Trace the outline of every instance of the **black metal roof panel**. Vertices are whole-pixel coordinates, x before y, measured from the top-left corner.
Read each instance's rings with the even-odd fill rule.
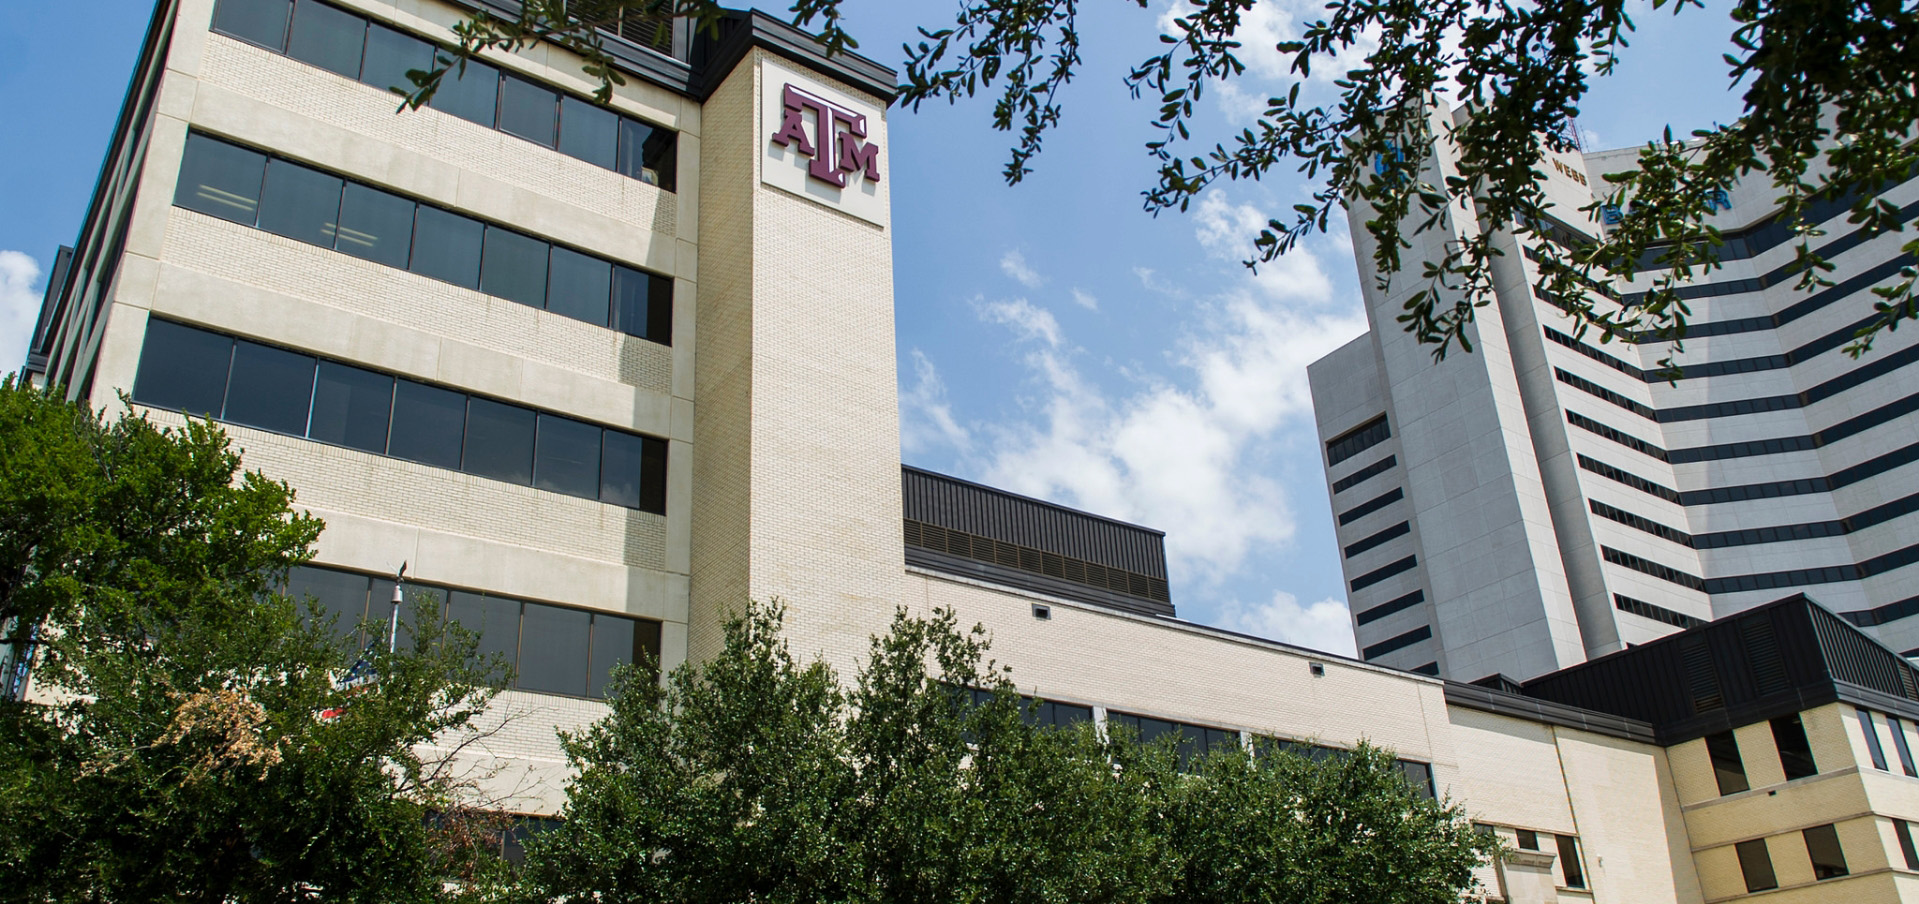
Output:
[[[1172,615],[1162,532],[1111,519],[918,468],[902,466],[902,484],[906,542],[909,564],[1034,591],[1156,615]]]
[[[1661,744],[1669,745],[1833,702],[1848,701],[1919,719],[1919,669],[1809,598],[1800,594],[1525,682],[1523,692],[1528,697],[1604,712],[1653,724]]]

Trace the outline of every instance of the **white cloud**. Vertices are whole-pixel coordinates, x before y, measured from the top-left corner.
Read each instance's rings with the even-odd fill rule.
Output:
[[[1259,468],[1264,447],[1278,440],[1281,428],[1311,412],[1305,365],[1360,333],[1365,323],[1356,312],[1303,314],[1265,292],[1241,288],[1195,310],[1195,330],[1173,353],[1182,383],[1150,378],[1132,391],[1110,395],[1082,376],[1052,317],[1020,300],[980,306],[982,319],[1011,326],[1030,345],[1025,358],[1036,392],[1030,421],[992,427],[994,452],[983,468],[988,483],[1166,530],[1168,555],[1180,576],[1208,586],[1233,576],[1256,549],[1289,543],[1296,521],[1282,487]]]
[[[1018,249],[1007,251],[1000,261],[1000,267],[1006,275],[1025,286],[1032,288],[1044,283],[1043,277],[1029,266]]]
[[[1098,310],[1098,300],[1094,295],[1075,287],[1071,291],[1072,300],[1079,306],[1088,310]]]
[[[1033,305],[1023,298],[1011,300],[977,304],[980,315],[986,321],[1011,326],[1024,339],[1039,339],[1051,348],[1057,349],[1061,345],[1062,337],[1058,322],[1051,312]]]
[[[1194,213],[1197,240],[1210,256],[1222,260],[1243,261],[1257,254],[1253,240],[1272,218],[1251,204],[1234,204],[1224,189],[1214,189],[1203,198]],[[1332,301],[1334,294],[1332,281],[1313,250],[1307,244],[1298,244],[1275,260],[1260,264],[1254,279],[1255,284],[1276,299],[1317,305]]]
[[[1268,602],[1248,605],[1235,600],[1221,606],[1214,622],[1219,627],[1345,656],[1356,656],[1356,647],[1347,606],[1341,600],[1329,598],[1302,606],[1295,595],[1279,590]]]
[[[12,372],[24,363],[43,293],[35,287],[41,273],[38,263],[27,254],[16,251],[0,251],[0,372]]]
[[[946,388],[933,363],[921,350],[914,348],[911,353],[915,377],[913,386],[900,395],[902,450],[907,453],[924,452],[941,445],[963,450],[970,446],[970,434],[953,416]]]

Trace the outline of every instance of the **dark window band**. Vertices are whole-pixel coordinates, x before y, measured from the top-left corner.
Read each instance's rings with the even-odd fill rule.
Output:
[[[1328,466],[1336,465],[1352,456],[1389,438],[1391,434],[1385,415],[1381,414],[1369,421],[1331,440],[1326,443]]]
[[[1686,324],[1682,337],[1690,339],[1776,329],[1893,276],[1916,259],[1911,254],[1903,254],[1810,295],[1775,314]],[[1796,261],[1784,265],[1763,276],[1716,282],[1705,282],[1679,287],[1675,292],[1681,300],[1758,292],[1797,277]],[[1658,342],[1668,338],[1658,330],[1644,330],[1629,334],[1627,340],[1634,342]],[[1627,299],[1626,304],[1634,304],[1643,298],[1643,294]],[[1837,253],[1827,248],[1819,251],[1823,256]],[[1919,205],[1908,206],[1907,211],[1919,210]]]
[[[1919,460],[1919,443],[1898,449],[1862,463],[1836,472],[1831,476],[1690,491],[1681,494],[1681,504],[1690,506],[1751,500],[1831,491],[1878,475]]]
[[[1582,469],[1639,491],[1681,505],[1682,493],[1584,455],[1577,455],[1577,462]]]
[[[1417,564],[1416,556],[1408,556],[1354,578],[1349,585],[1351,591],[1356,592],[1364,588],[1384,581],[1393,576],[1412,570]]]
[[[1812,450],[1858,434],[1867,430],[1919,412],[1919,393],[1842,421],[1808,436],[1783,437],[1671,450],[1669,459],[1674,463],[1695,462]]]
[[[1707,589],[1708,582],[1699,577],[1610,547],[1602,546],[1602,557],[1605,561],[1697,591],[1713,592]]]
[[[512,677],[506,686],[528,691],[598,699],[608,696],[613,668],[631,664],[657,670],[661,651],[661,622],[408,581],[406,588],[433,594],[443,616],[477,635],[479,656],[500,656]],[[365,641],[356,631],[363,622],[380,630],[390,618],[393,579],[312,565],[291,568],[284,591],[300,606],[310,597],[322,614],[335,617],[334,625],[352,649]],[[410,604],[402,608],[402,631],[410,627],[415,613]]]
[[[1352,488],[1357,485],[1390,469],[1396,465],[1396,458],[1392,455],[1388,455],[1383,459],[1366,466],[1332,483],[1332,492],[1336,494]]]
[[[1919,545],[1913,545],[1854,564],[1716,578],[1705,582],[1708,593],[1724,593],[1860,580],[1919,563]]]
[[[1740,415],[1805,407],[1866,383],[1919,361],[1919,346],[1911,346],[1904,349],[1874,356],[1866,361],[1848,368],[1845,373],[1795,395],[1736,400],[1658,410],[1658,419],[1663,423]]]
[[[666,507],[667,442],[318,357],[155,318],[149,320],[132,393],[134,402],[392,457],[663,515]]]
[[[1362,659],[1371,660],[1431,638],[1432,631],[1430,626],[1423,626],[1362,649]]]
[[[1436,677],[1439,675],[1439,669],[1436,660],[1414,668],[1409,671],[1416,673]]]
[[[1560,368],[1555,368],[1555,376],[1558,381],[1646,419],[1657,420],[1657,413],[1650,407]]]
[[[1344,526],[1365,516],[1374,513],[1403,498],[1403,489],[1395,488],[1386,493],[1358,505],[1338,515],[1337,520],[1339,525]]]
[[[188,138],[174,201],[175,205],[477,291],[664,344],[671,343],[673,281],[502,227],[193,131]]]
[[[1716,257],[1721,262],[1744,260],[1793,240],[1798,234],[1780,213],[1776,212],[1740,230],[1725,231],[1720,234],[1723,245],[1718,249]],[[1847,212],[1857,200],[1857,196],[1849,194],[1836,198],[1821,198],[1806,205],[1803,217],[1807,224],[1821,224]],[[1641,271],[1667,269],[1659,263],[1659,258],[1673,247],[1671,243],[1650,246],[1638,262],[1637,269]],[[1852,246],[1835,247],[1859,234],[1855,232],[1819,250],[1823,254],[1831,254]],[[1910,204],[1902,216],[1902,220],[1911,218],[1914,213]]]
[[[1345,547],[1343,551],[1346,558],[1350,558],[1375,548],[1401,536],[1407,535],[1410,531],[1409,522],[1403,521]]]
[[[1425,598],[1422,590],[1416,590],[1356,614],[1354,619],[1358,625],[1364,625],[1409,608],[1424,602]]]
[[[960,556],[1161,602],[1171,602],[1167,580],[1113,567],[910,519],[904,519],[904,545]]]
[[[1688,548],[1693,547],[1693,538],[1687,533],[1596,500],[1589,500],[1589,508],[1593,514]]]
[[[1666,450],[1626,433],[1569,410],[1565,413],[1568,423],[1615,443],[1626,447],[1663,462],[1668,460]]]
[[[1706,623],[1706,620],[1681,613],[1647,602],[1615,593],[1613,597],[1616,609],[1684,629],[1688,629]]]
[[[1644,382],[1657,382],[1648,378],[1648,372],[1641,368],[1584,343],[1569,335],[1549,327],[1543,327],[1543,333],[1547,339],[1617,371]]]
[[[677,133],[618,113],[597,104],[502,71],[477,59],[447,73],[429,105],[443,112],[535,143],[672,192],[676,179]],[[449,58],[434,44],[381,23],[317,0],[220,0],[212,25],[212,30],[386,91],[413,91],[407,71],[430,69],[437,54],[442,62]]]

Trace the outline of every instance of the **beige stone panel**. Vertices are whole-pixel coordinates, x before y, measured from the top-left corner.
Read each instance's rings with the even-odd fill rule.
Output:
[[[1913,877],[1882,872],[1874,874],[1859,875],[1790,887],[1783,882],[1779,890],[1748,897],[1747,900],[1763,901],[1767,904],[1889,904],[1919,900],[1919,882],[1914,882]]]
[[[1868,812],[1867,796],[1858,775],[1849,771],[1812,777],[1769,790],[1761,789],[1744,792],[1718,800],[1686,808],[1685,815],[1689,833],[1695,848],[1709,847],[1835,821]]]
[[[1848,871],[1855,874],[1892,868],[1896,863],[1903,867],[1903,858],[1900,854],[1888,820],[1867,816],[1836,822],[1835,827]],[[1885,829],[1882,837],[1881,826]]]
[[[1704,739],[1695,739],[1667,748],[1667,754],[1679,802],[1683,807],[1720,798],[1717,782]]]
[[[1863,770],[1872,768],[1869,753],[1865,745],[1864,734],[1855,709],[1847,704],[1833,703],[1800,713],[1817,766],[1822,773],[1857,766]],[[1890,766],[1895,754],[1888,748],[1887,753]]]
[[[250,323],[251,334],[431,380],[450,380],[464,387],[663,436],[670,428],[666,394],[671,388],[672,349],[646,340],[183,209],[174,209],[168,225],[159,303],[175,311],[205,311],[208,323]],[[416,342],[442,346],[429,370],[420,354],[410,352],[395,360],[364,356],[345,342],[365,320],[364,328],[420,337]],[[522,365],[539,376],[531,385],[521,380]],[[462,349],[471,357],[469,366],[455,360]]]
[[[1874,812],[1895,816],[1911,820],[1919,820],[1919,780],[1898,774],[1868,769],[1856,773]]]
[[[1815,878],[1808,851],[1802,834],[1796,830],[1766,838],[1766,842],[1773,861],[1773,866],[1780,888],[1786,888],[1813,883]]]
[[[149,312],[140,307],[116,303],[110,307],[95,366],[93,389],[88,404],[96,410],[104,409],[110,417],[123,410],[118,397],[119,392],[131,392],[137,372],[139,356]]]
[[[1553,727],[1453,706],[1448,711],[1461,778],[1461,788],[1470,808],[1496,823],[1562,834],[1580,833],[1569,801]]]
[[[1736,850],[1733,846],[1728,845],[1697,852],[1694,857],[1705,901],[1716,901],[1747,894]]]
[[[1737,727],[1734,732],[1748,780],[1749,785],[1756,790],[1785,782],[1783,767],[1779,758],[1776,740],[1771,730],[1770,721]]]
[[[1441,790],[1457,798],[1479,801],[1468,773],[1449,757],[1434,757],[1435,734],[1447,731],[1443,693],[1437,682],[1220,633],[1194,625],[1139,617],[1061,602],[1054,603],[1048,621],[1031,615],[1032,597],[916,572],[906,575],[906,597],[913,609],[952,608],[963,625],[981,624],[991,633],[992,658],[1013,668],[1012,678],[1022,692],[1137,713],[1349,747],[1362,739],[1443,767]],[[1563,788],[1555,771],[1545,791],[1528,784],[1514,794],[1558,793],[1563,814]],[[1470,748],[1476,737],[1451,739],[1454,751]],[[1327,674],[1315,678],[1308,665],[1323,662]],[[1503,809],[1485,821],[1512,823]],[[1478,725],[1478,713],[1453,714]],[[1568,818],[1553,824],[1569,830]]]
[[[161,255],[173,208],[171,204],[184,151],[187,128],[184,120],[163,114],[155,116],[138,176],[138,191],[129,216],[125,249],[127,253],[156,258]],[[184,78],[168,71],[163,77],[163,87]]]
[[[671,266],[678,200],[674,194],[496,130],[429,109],[396,113],[394,101],[377,89],[214,33],[209,40],[192,118],[196,125],[352,176],[492,220],[511,223],[546,237],[640,265]]]
[[[1702,895],[1677,797],[1670,780],[1664,751],[1656,747],[1565,728],[1554,728],[1564,779],[1584,853],[1593,899],[1600,904],[1630,904],[1697,901]]]

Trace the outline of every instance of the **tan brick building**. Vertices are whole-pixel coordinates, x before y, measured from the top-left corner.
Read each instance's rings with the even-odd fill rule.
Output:
[[[1366,739],[1396,750],[1412,779],[1461,802],[1515,851],[1482,871],[1482,895],[1499,901],[1702,902],[1746,895],[1726,855],[1761,830],[1783,895],[1815,896],[1843,883],[1868,900],[1895,900],[1919,874],[1901,854],[1903,815],[1919,819],[1919,777],[1859,766],[1857,718],[1837,697],[1801,715],[1819,770],[1813,777],[1774,776],[1751,751],[1748,798],[1714,798],[1701,782],[1702,735],[1667,748],[1664,722],[1518,689],[1462,685],[1178,621],[1159,533],[899,465],[886,115],[896,75],[858,56],[822,57],[809,37],[759,13],[738,13],[716,39],[671,22],[629,21],[607,40],[627,80],[601,105],[575,59],[552,47],[488,56],[421,111],[396,114],[388,85],[425,61],[469,8],[440,0],[164,0],[159,4],[85,228],[54,273],[27,370],[39,381],[106,408],[124,392],[156,421],[205,414],[224,423],[251,467],[290,482],[328,528],[294,585],[350,620],[381,617],[399,564],[518,669],[498,708],[508,727],[485,745],[494,788],[511,810],[544,815],[559,808],[566,776],[553,734],[602,715],[606,669],[646,651],[670,667],[711,654],[724,613],[749,598],[786,600],[792,647],[849,675],[897,605],[951,607],[992,631],[995,656],[1060,718],[1091,718],[1211,744],[1259,734],[1340,748]],[[1919,720],[1919,693],[1873,697],[1881,729]],[[1850,874],[1830,878],[1823,829],[1833,824]],[[1735,738],[1749,752],[1766,740],[1742,723]]]

